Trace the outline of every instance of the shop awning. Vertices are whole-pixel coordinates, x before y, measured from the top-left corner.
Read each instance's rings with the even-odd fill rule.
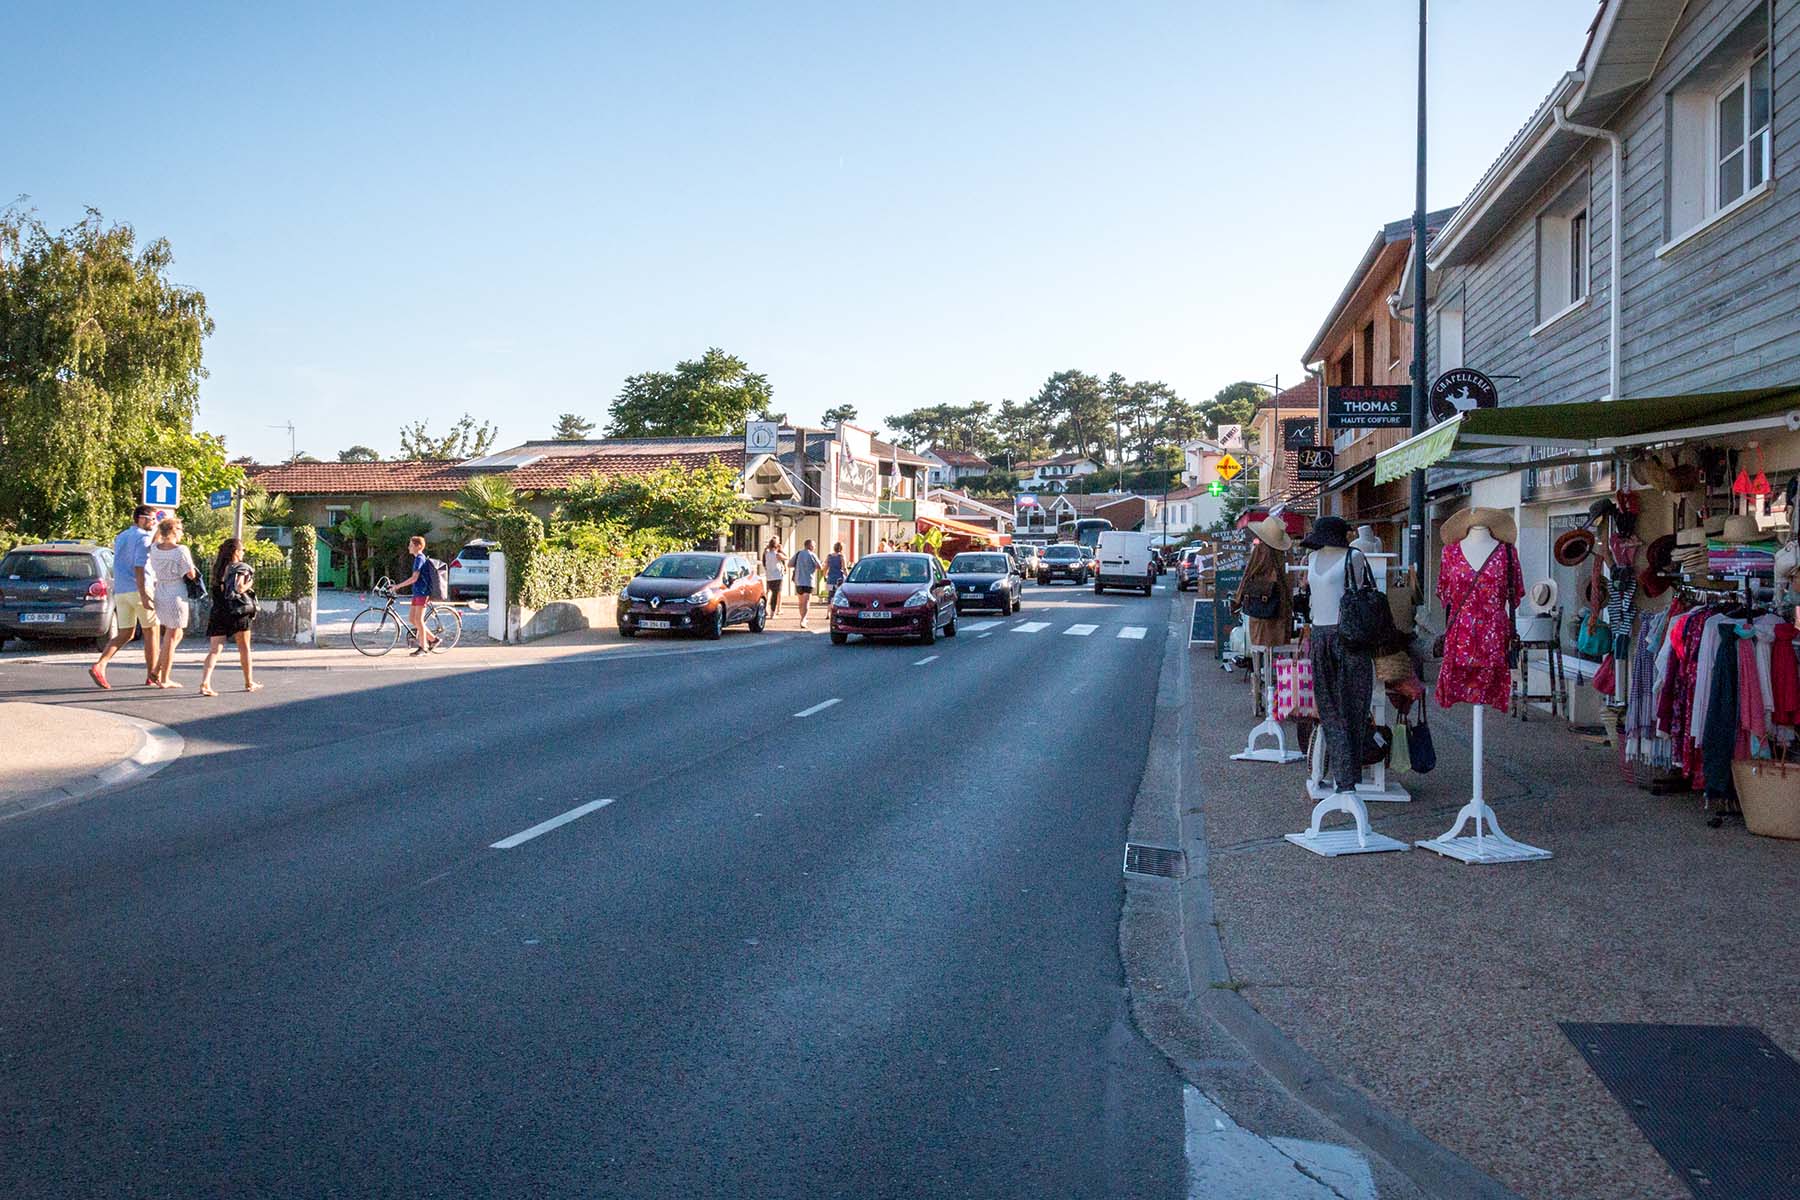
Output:
[[[1592,452],[1676,442],[1703,441],[1776,428],[1800,429],[1800,387],[1783,387],[1730,392],[1703,393],[1635,399],[1505,407],[1466,411],[1377,455],[1375,481],[1381,484],[1442,462],[1458,450],[1516,447]],[[1543,465],[1537,460],[1517,463],[1471,463],[1465,465],[1503,471]]]
[[[1004,536],[995,531],[945,517],[932,517],[920,515],[917,519],[917,523],[922,526],[939,528],[948,534],[952,534],[974,540],[982,544],[998,546],[1005,544]]]

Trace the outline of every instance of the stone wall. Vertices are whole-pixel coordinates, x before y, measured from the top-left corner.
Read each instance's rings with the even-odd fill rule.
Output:
[[[526,642],[555,634],[616,625],[616,596],[601,596],[556,601],[540,609],[508,604],[506,622],[506,641],[510,643]]]

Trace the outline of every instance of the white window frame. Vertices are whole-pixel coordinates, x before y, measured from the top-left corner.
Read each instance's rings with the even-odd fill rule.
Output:
[[[1535,222],[1536,252],[1534,283],[1537,322],[1530,332],[1535,337],[1577,311],[1587,303],[1591,276],[1591,174],[1582,174],[1539,212]]]
[[[332,519],[333,513],[343,513],[345,518],[349,517],[354,510],[352,506],[346,505],[326,505],[323,509],[325,520],[325,525],[327,529],[335,528],[339,522]]]
[[[1569,217],[1568,244],[1570,259],[1570,285],[1571,305],[1582,303],[1588,298],[1591,266],[1590,261],[1591,233],[1588,207],[1584,206]]]
[[[1706,207],[1708,216],[1713,217],[1730,210],[1767,185],[1772,168],[1772,141],[1773,107],[1771,102],[1769,120],[1758,129],[1751,129],[1752,111],[1750,81],[1759,63],[1764,65],[1765,75],[1772,70],[1769,48],[1764,46],[1750,57],[1742,71],[1713,93],[1707,126],[1709,168],[1706,184]],[[1734,91],[1742,94],[1742,126],[1740,139],[1731,151],[1725,152],[1721,127],[1721,109],[1724,102]],[[1743,156],[1739,169],[1741,188],[1738,195],[1729,201],[1723,200],[1720,188],[1720,174],[1727,158],[1738,154]],[[1761,179],[1753,183],[1750,178],[1751,142],[1761,135]],[[1772,75],[1768,81],[1772,89]]]

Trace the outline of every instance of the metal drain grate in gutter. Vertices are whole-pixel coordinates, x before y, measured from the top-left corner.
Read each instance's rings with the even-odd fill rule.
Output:
[[[1185,875],[1185,857],[1179,849],[1136,843],[1126,843],[1123,871],[1127,874],[1174,879],[1182,879]]]

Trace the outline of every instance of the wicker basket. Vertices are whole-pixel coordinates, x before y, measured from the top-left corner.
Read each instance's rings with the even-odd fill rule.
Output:
[[[1733,762],[1733,777],[1746,825],[1750,832],[1767,837],[1800,840],[1800,766],[1782,761],[1751,759],[1740,759]]]
[[[1410,655],[1405,650],[1401,650],[1378,656],[1374,660],[1374,672],[1376,680],[1383,684],[1394,684],[1403,682],[1414,677],[1414,670]]]

